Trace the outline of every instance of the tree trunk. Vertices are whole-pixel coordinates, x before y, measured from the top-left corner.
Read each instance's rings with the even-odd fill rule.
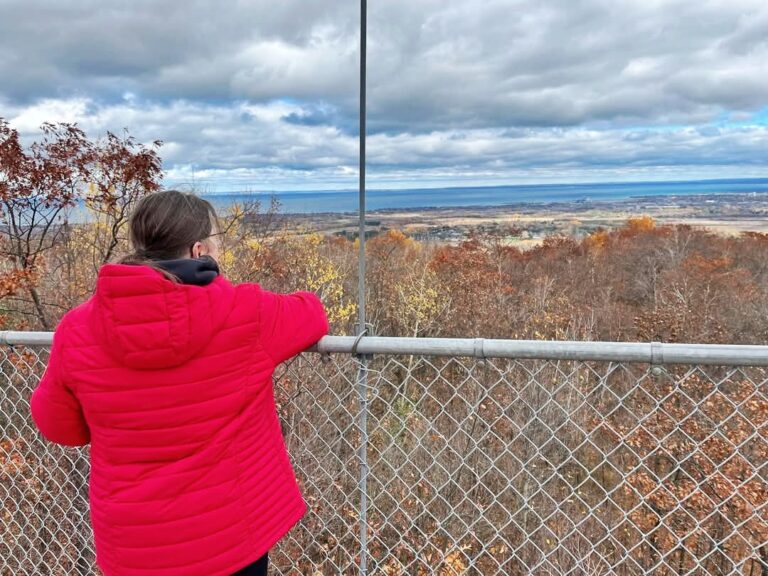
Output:
[[[35,305],[36,310],[38,318],[42,326],[45,331],[50,331],[51,327],[47,317],[45,311],[44,307],[40,299],[38,291],[35,287],[30,287],[29,291]]]

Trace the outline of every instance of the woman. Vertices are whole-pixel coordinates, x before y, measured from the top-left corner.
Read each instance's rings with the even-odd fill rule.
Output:
[[[231,285],[218,271],[217,215],[210,203],[193,195],[171,190],[144,196],[131,216],[129,238],[135,252],[120,263],[103,265],[92,298],[64,315],[56,330],[47,369],[31,400],[32,415],[41,433],[51,441],[72,446],[91,444],[90,505],[98,563],[105,576],[201,576],[266,574],[268,550],[304,515],[305,507],[283,441],[271,385],[274,367],[318,341],[329,329],[322,303],[314,294],[303,292],[280,296],[252,284]]]

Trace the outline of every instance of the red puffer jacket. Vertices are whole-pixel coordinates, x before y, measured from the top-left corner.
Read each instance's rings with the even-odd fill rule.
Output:
[[[101,268],[94,297],[66,314],[56,331],[47,369],[31,400],[32,415],[39,429],[49,440],[66,445],[91,444],[90,501],[98,563],[106,576],[227,576],[263,556],[302,516],[306,510],[284,444],[270,380],[276,366],[320,339],[329,329],[323,306],[313,293],[280,295],[262,290],[255,283],[234,286],[221,275],[205,286],[173,283],[148,266],[108,264]]]

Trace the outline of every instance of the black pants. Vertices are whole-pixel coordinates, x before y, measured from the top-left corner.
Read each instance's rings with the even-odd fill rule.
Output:
[[[267,576],[268,572],[268,554],[266,554],[255,562],[238,571],[231,576]]]

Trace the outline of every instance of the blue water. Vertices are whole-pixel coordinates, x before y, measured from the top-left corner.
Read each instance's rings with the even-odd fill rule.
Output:
[[[510,186],[388,190],[368,190],[366,194],[366,210],[433,208],[438,207],[493,206],[526,203],[542,203],[622,200],[636,197],[768,192],[768,179],[732,179],[726,180],[574,184],[520,185]],[[300,192],[280,192],[274,193],[281,203],[281,213],[357,212],[358,207],[358,190],[344,191]],[[218,209],[248,199],[261,200],[263,207],[268,206],[271,193],[218,193],[205,195]]]

